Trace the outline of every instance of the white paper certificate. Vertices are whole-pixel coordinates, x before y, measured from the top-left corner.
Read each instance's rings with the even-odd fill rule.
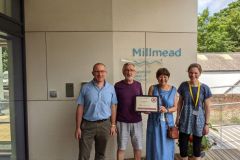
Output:
[[[141,111],[152,112],[158,112],[158,97],[156,96],[136,96],[136,111],[140,111],[141,113]]]

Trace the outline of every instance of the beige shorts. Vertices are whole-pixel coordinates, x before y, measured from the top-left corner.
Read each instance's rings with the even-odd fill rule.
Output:
[[[118,145],[118,149],[122,150],[126,150],[129,138],[130,136],[132,144],[134,150],[142,150],[143,135],[142,122],[141,120],[141,122],[133,123],[117,122],[117,128],[118,132],[117,139]]]

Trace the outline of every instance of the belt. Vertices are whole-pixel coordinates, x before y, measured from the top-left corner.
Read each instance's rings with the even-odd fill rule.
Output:
[[[107,119],[103,119],[94,121],[90,121],[85,119],[83,119],[84,121],[89,122],[94,122],[92,123],[96,122],[94,123],[99,123],[109,120]]]

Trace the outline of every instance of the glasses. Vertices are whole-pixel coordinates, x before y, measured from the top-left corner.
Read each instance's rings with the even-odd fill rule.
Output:
[[[102,74],[106,72],[105,70],[100,70],[98,71],[93,71],[93,72],[98,74]]]
[[[126,69],[123,71],[128,72],[135,72],[135,70],[131,69]]]

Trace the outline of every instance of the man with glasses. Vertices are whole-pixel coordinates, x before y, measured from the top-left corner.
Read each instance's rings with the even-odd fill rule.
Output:
[[[76,113],[76,127],[75,136],[79,141],[79,160],[87,160],[90,158],[90,154],[93,141],[95,141],[95,160],[105,160],[105,152],[109,135],[115,135],[116,131],[116,109],[117,100],[114,88],[112,85],[105,80],[107,74],[105,65],[101,63],[97,63],[93,66],[93,70],[92,72],[93,76],[93,80],[83,85],[80,91],[80,94],[77,100],[78,107]]]
[[[140,82],[134,80],[136,73],[135,65],[131,63],[125,63],[122,68],[122,72],[125,78],[115,84],[115,88],[117,96],[118,101],[117,116],[117,133],[118,131],[117,140],[118,144],[117,159],[120,160],[124,160],[124,156],[128,141],[130,135],[134,152],[134,156],[135,160],[141,160],[142,140],[142,120],[141,113],[135,111],[135,97],[139,95],[142,95],[142,91],[141,84]]]

